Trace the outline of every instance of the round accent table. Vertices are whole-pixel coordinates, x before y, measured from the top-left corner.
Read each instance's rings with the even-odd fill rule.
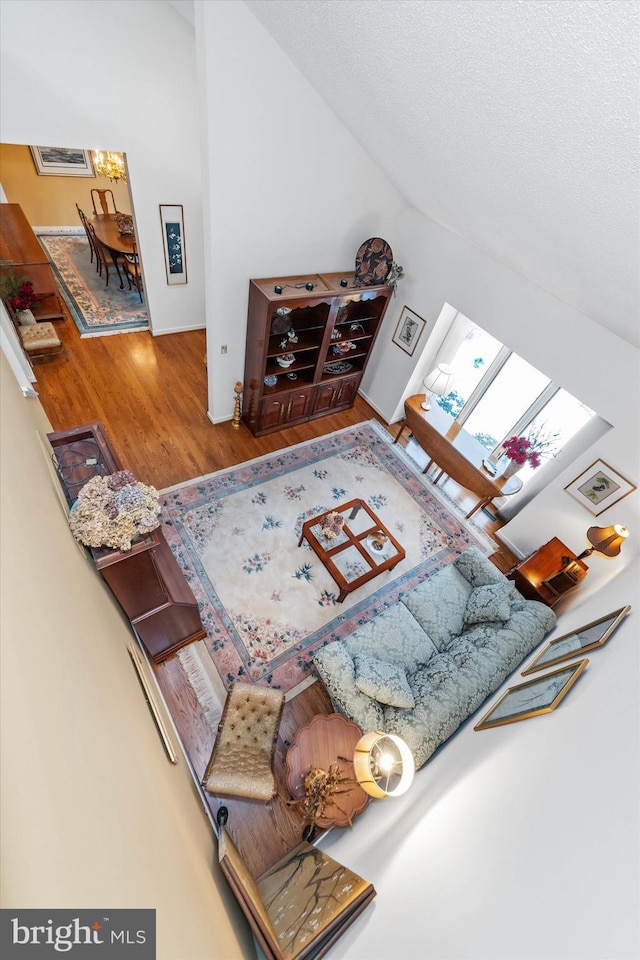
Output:
[[[370,799],[356,780],[352,761],[355,747],[362,735],[361,727],[339,714],[319,714],[298,730],[286,758],[286,783],[293,798],[304,797],[304,779],[311,769],[316,767],[327,771],[332,766],[337,767],[340,775],[354,782],[340,784],[340,792],[336,804],[328,805],[325,811],[326,816],[315,821],[321,830],[333,826],[343,827],[350,824],[355,816],[364,810]]]

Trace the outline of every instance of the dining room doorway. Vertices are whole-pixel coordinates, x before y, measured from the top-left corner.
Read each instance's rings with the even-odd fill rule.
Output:
[[[81,336],[97,336],[134,330],[150,330],[151,322],[146,302],[142,257],[136,235],[133,198],[125,154],[77,148],[0,144],[0,163],[3,189],[7,202],[19,204],[52,263],[60,291]],[[102,236],[92,240],[88,234],[88,225]]]

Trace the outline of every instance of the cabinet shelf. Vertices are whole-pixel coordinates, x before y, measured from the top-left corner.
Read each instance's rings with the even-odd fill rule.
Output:
[[[352,406],[390,299],[391,287],[384,285],[357,287],[352,273],[337,273],[250,280],[242,416],[245,424],[257,436]],[[324,373],[325,365],[347,359],[352,366],[342,373]],[[343,341],[357,342],[357,348],[346,354],[332,354],[332,346]],[[295,361],[286,369],[277,364],[277,357],[288,353],[295,355]],[[264,383],[265,376],[278,376],[277,384],[270,386]],[[291,329],[298,339],[293,343],[287,339]],[[296,373],[296,379],[287,378],[287,373]],[[341,285],[342,279],[347,281],[347,287]],[[337,330],[340,336],[331,336]]]

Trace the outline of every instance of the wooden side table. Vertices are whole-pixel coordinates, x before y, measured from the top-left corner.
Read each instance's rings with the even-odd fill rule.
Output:
[[[340,776],[353,782],[342,784],[335,804],[326,807],[325,817],[316,819],[317,826],[323,829],[333,826],[348,826],[355,816],[364,810],[370,798],[356,781],[352,760],[355,747],[362,735],[361,727],[339,714],[319,714],[298,730],[286,758],[286,783],[293,798],[304,797],[304,779],[311,769],[316,767],[328,771],[330,767],[338,768]]]
[[[506,577],[514,582],[519,592],[527,599],[541,601],[552,608],[567,591],[574,588],[587,575],[588,567],[584,562],[576,559],[576,554],[557,538],[553,538],[530,556],[510,570]]]

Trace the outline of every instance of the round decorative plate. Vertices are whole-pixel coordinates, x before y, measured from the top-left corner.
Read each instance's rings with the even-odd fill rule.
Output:
[[[383,284],[386,280],[393,262],[393,254],[391,248],[387,242],[380,238],[370,238],[361,245],[356,255],[355,266],[355,277],[357,285],[366,285]]]
[[[333,361],[325,364],[324,363],[323,372],[327,374],[335,374],[344,373],[351,369],[352,369],[353,364],[347,361]]]

